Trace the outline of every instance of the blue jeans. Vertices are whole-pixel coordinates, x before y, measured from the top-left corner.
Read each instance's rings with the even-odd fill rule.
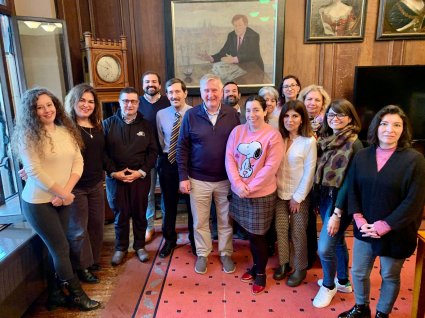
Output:
[[[333,199],[329,196],[322,196],[320,199],[320,205],[319,207],[322,220],[322,229],[320,233],[318,245],[318,253],[320,258],[323,271],[323,285],[330,287],[334,286],[334,280],[336,273],[339,280],[348,279],[348,263],[349,259],[347,246],[346,245],[344,232],[351,223],[352,218],[347,216],[345,213],[341,219],[339,230],[333,238],[327,233],[327,226],[334,209]]]
[[[370,290],[370,276],[376,256],[373,251],[371,243],[355,239],[354,241],[352,274],[356,304],[369,304]],[[387,314],[390,313],[397,298],[400,288],[400,273],[405,259],[397,259],[390,257],[386,257],[380,256],[380,273],[382,280],[379,300],[377,304],[377,310]]]

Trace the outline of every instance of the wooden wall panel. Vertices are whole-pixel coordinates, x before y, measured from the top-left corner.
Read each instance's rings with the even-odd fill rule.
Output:
[[[332,97],[343,97],[351,99],[352,95],[355,65],[394,65],[425,64],[425,40],[393,41],[375,41],[378,14],[379,0],[368,0],[366,20],[365,37],[364,42],[344,43],[326,43],[304,44],[305,6],[306,1],[296,0],[286,0],[284,40],[283,74],[296,74],[300,79],[303,87],[313,83],[323,85]],[[74,78],[76,84],[82,77],[82,73],[80,49],[80,39],[84,31],[90,31],[98,37],[117,38],[122,34],[127,35],[128,42],[129,82],[141,92],[140,77],[145,70],[152,70],[158,72],[161,76],[164,84],[166,80],[165,57],[165,43],[163,11],[163,0],[56,0],[58,8],[59,17],[64,18],[67,22],[71,48],[71,54]],[[190,100],[194,105],[200,101],[197,97]]]
[[[124,18],[122,15],[121,5],[121,1],[113,0],[89,0],[93,14],[92,20],[92,27],[94,28],[92,31],[93,36],[97,38],[118,39],[123,34],[122,21]]]
[[[135,32],[137,57],[136,55],[139,73],[135,80],[137,81],[136,85],[141,93],[140,77],[146,70],[151,70],[159,73],[162,79],[162,83],[164,86],[166,79],[165,46],[164,34],[163,1],[153,0],[144,0],[140,1],[134,1],[133,11],[135,16]]]
[[[67,2],[61,1],[57,1],[57,10],[58,18],[66,21],[68,36],[68,40],[70,47],[70,54],[72,67],[72,71],[74,84],[83,82],[82,61],[81,52],[79,43],[83,33],[91,30],[90,25],[90,16],[88,2],[83,0],[68,0]]]

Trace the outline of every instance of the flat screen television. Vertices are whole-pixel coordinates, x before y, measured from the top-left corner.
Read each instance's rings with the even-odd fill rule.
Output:
[[[367,130],[374,115],[383,107],[390,104],[400,106],[409,118],[412,128],[414,141],[424,143],[425,141],[425,65],[413,65],[411,66],[356,66],[355,70],[353,103],[357,110],[362,121],[362,130],[358,137],[364,142],[367,138]]]

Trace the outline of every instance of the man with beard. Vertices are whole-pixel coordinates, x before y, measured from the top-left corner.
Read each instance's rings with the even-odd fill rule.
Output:
[[[239,114],[240,116],[240,120],[241,124],[247,123],[246,122],[245,108],[239,105],[239,102],[241,98],[241,93],[240,93],[238,85],[234,82],[225,82],[223,89],[223,102],[224,104],[234,108]]]
[[[161,148],[159,144],[156,123],[156,115],[158,111],[169,106],[169,101],[167,97],[160,94],[161,84],[161,79],[158,73],[151,71],[147,71],[142,76],[142,84],[144,95],[140,97],[140,103],[139,112],[144,116],[142,117],[150,123],[155,133],[159,152],[161,152]],[[157,179],[157,175],[156,166],[150,171],[151,179],[151,183],[148,202],[148,205],[146,213],[147,222],[148,222],[145,238],[146,242],[150,242],[155,234],[154,224],[154,220],[156,208],[155,207],[155,190]]]
[[[176,148],[180,125],[183,117],[187,110],[193,107],[186,104],[187,89],[185,83],[181,80],[177,78],[172,78],[166,82],[165,87],[166,93],[171,105],[164,109],[158,111],[156,118],[159,141],[163,152],[159,155],[157,168],[163,201],[163,209],[162,230],[165,242],[159,254],[161,258],[167,257],[177,245],[176,220],[179,197],[179,180],[178,169],[176,159]],[[182,194],[186,203],[188,215],[188,222],[189,238],[192,248],[192,252],[196,255],[193,230],[193,220],[191,212],[190,199],[188,194]]]
[[[177,147],[177,159],[180,184],[179,188],[182,193],[190,194],[190,199],[194,225],[194,232],[197,256],[195,267],[195,272],[204,275],[207,271],[208,257],[212,250],[212,243],[209,222],[211,202],[213,199],[216,204],[218,223],[218,251],[224,272],[232,274],[235,270],[235,265],[232,260],[231,256],[233,252],[232,239],[232,228],[229,213],[229,202],[227,197],[230,189],[230,185],[225,168],[225,153],[227,140],[232,129],[240,123],[238,115],[234,109],[221,105],[223,94],[223,84],[218,76],[211,74],[206,74],[200,80],[200,92],[203,103],[187,111],[182,122]]]

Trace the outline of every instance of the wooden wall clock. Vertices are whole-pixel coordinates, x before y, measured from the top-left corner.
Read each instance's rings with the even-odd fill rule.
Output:
[[[129,86],[128,79],[127,56],[127,44],[125,36],[120,36],[120,40],[116,41],[108,39],[93,39],[91,32],[85,32],[82,44],[84,79],[84,80],[96,89],[100,102],[117,102],[119,93],[122,88]]]

